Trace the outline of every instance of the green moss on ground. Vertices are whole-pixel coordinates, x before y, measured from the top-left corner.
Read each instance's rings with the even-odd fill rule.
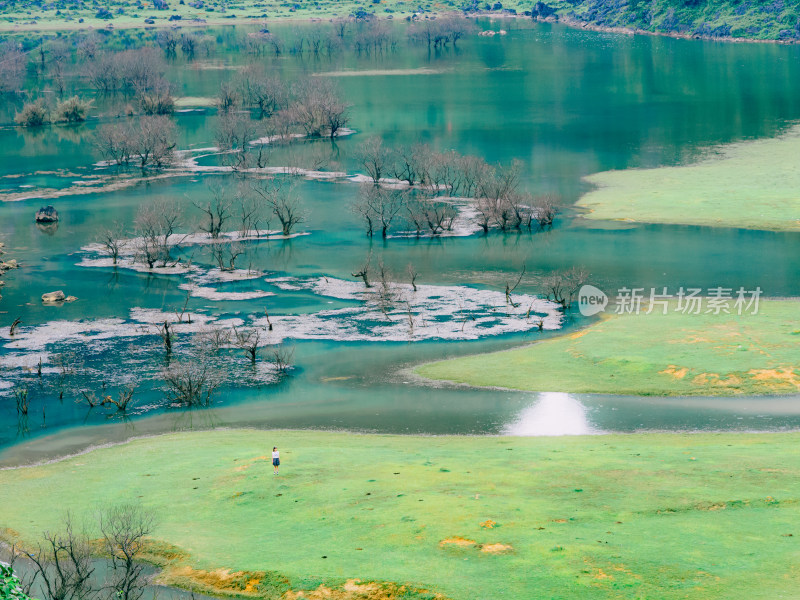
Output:
[[[657,309],[651,314],[614,316],[596,323],[581,331],[510,351],[466,357],[423,365],[416,371],[429,379],[445,380],[479,386],[495,386],[524,390],[646,395],[716,395],[797,393],[800,388],[800,326],[798,322],[800,303],[793,301],[762,301],[757,315],[683,314],[671,309],[665,316]]]
[[[783,231],[800,231],[800,163],[796,160],[800,152],[800,128],[796,127],[779,138],[744,142],[720,147],[698,163],[685,166],[601,172],[590,176],[585,179],[599,188],[582,197],[576,205],[589,210],[588,219],[610,219],[646,222],[712,226]]]
[[[798,434],[624,435],[550,438],[378,436],[312,432],[238,430],[173,434],[135,441],[42,466],[0,471],[0,527],[10,527],[30,542],[41,530],[55,527],[66,509],[84,515],[114,502],[138,500],[158,516],[155,537],[174,559],[165,579],[187,585],[202,585],[269,598],[273,588],[297,590],[341,584],[348,578],[398,582],[465,600],[489,598],[529,599],[533,589],[540,598],[773,598],[792,595],[800,585],[797,561],[800,550],[800,459]],[[282,449],[282,474],[274,477],[267,455],[275,443]]]

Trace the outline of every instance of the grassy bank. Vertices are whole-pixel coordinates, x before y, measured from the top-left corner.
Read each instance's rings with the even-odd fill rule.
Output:
[[[0,4],[0,30],[42,30],[100,28],[111,26],[117,28],[197,24],[198,19],[210,25],[244,23],[248,22],[259,23],[266,19],[321,19],[342,18],[360,14],[372,14],[379,18],[404,18],[420,11],[433,14],[457,11],[463,3],[416,2],[400,0],[382,0],[378,2],[346,0],[298,0],[290,2],[257,2],[250,0],[231,2],[220,0],[188,0],[184,3],[168,0],[166,10],[156,10],[152,1],[139,3],[135,0],[115,0],[98,4],[61,5],[57,3],[45,4],[28,0]],[[520,11],[530,10],[532,3],[520,0],[502,3],[504,7]],[[107,9],[108,13],[100,13],[100,8]],[[145,19],[151,19],[154,23],[145,23]],[[485,2],[479,5],[482,9],[486,7]]]
[[[501,3],[483,0],[448,0],[441,2],[423,2],[407,0],[380,0],[376,2],[352,0],[298,0],[290,2],[205,0],[166,0],[164,9],[158,11],[152,1],[120,0],[88,4],[43,3],[32,0],[0,3],[0,30],[58,30],[113,27],[118,28],[197,24],[199,19],[211,25],[258,22],[264,19],[328,19],[360,14],[372,14],[380,18],[404,18],[415,13],[432,15],[455,11],[466,10],[474,15],[491,14],[530,16],[532,12],[542,18],[559,19],[570,25],[612,30],[621,30],[690,37],[792,42],[800,39],[800,3],[796,0],[779,3],[743,3],[736,0],[693,1],[667,0],[652,5],[636,1],[621,4],[607,0],[553,0],[543,4],[528,0],[507,0]]]
[[[744,2],[737,0],[662,0],[656,3],[650,3],[634,0],[622,4],[605,0],[557,0],[547,3],[562,17],[602,27],[624,28],[653,33],[707,38],[796,41],[800,36],[799,3],[795,0],[778,3]]]
[[[738,143],[720,147],[698,163],[685,166],[601,172],[585,179],[599,188],[581,197],[577,205],[589,210],[587,217],[591,219],[609,219],[645,222],[730,227],[782,231],[800,231],[800,170],[796,158],[800,152],[800,128],[795,128],[779,138]]]
[[[55,527],[64,510],[85,514],[112,503],[137,499],[158,516],[153,552],[170,556],[164,581],[248,596],[275,597],[276,591],[317,589],[320,584],[340,589],[333,598],[430,597],[420,592],[371,592],[358,597],[349,578],[397,582],[464,600],[532,598],[788,598],[799,585],[800,462],[797,434],[743,435],[639,435],[560,438],[496,438],[375,436],[312,432],[262,432],[242,430],[175,434],[139,440],[39,467],[0,471],[0,523],[30,542],[42,529]],[[274,443],[282,448],[284,466],[277,478],[265,456]]]
[[[651,395],[718,395],[796,393],[800,388],[800,359],[797,349],[800,338],[800,326],[797,321],[800,303],[793,301],[763,301],[757,315],[682,314],[672,310],[665,316],[657,309],[651,314],[612,316],[576,333],[550,339],[524,348],[492,354],[471,356],[424,365],[416,371],[424,377],[482,386],[496,386],[524,390]]]

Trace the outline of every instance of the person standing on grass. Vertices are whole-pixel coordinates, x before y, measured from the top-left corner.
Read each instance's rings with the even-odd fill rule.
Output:
[[[272,462],[274,469],[274,474],[278,475],[280,463],[280,456],[277,447],[273,447],[272,456]]]

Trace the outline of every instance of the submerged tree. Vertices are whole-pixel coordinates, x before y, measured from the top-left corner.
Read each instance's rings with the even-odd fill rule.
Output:
[[[283,236],[289,236],[296,226],[305,221],[306,216],[299,198],[296,194],[293,186],[285,178],[273,178],[259,181],[253,187],[254,192],[265,204],[271,213],[275,215],[281,224]]]

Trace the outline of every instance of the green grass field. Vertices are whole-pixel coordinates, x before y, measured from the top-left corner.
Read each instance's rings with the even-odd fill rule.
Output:
[[[185,0],[184,4],[175,0],[168,0],[168,10],[156,10],[152,1],[114,0],[97,4],[63,5],[57,3],[45,4],[28,0],[20,0],[0,7],[0,30],[42,30],[100,28],[111,26],[115,28],[146,27],[145,18],[154,19],[153,25],[191,25],[192,21],[203,20],[208,24],[230,24],[246,22],[259,23],[265,19],[326,19],[347,17],[355,14],[360,9],[381,18],[404,18],[421,10],[430,13],[441,13],[457,11],[462,3],[401,0],[382,0],[378,2],[351,0],[294,0],[285,2],[244,0],[235,1],[219,0]],[[517,9],[521,12],[530,9],[530,3],[523,0],[512,0],[503,3],[503,7]],[[112,18],[97,18],[99,7],[107,8]]]
[[[588,210],[587,218],[606,220],[626,220],[651,223],[663,223],[785,231],[800,231],[800,166],[797,160],[800,149],[800,128],[795,128],[781,137],[733,144],[718,148],[698,163],[685,166],[600,172],[585,179],[599,188],[582,197],[576,205]]]
[[[174,546],[163,580],[246,596],[273,597],[283,574],[294,592],[331,586],[334,598],[426,598],[427,594],[378,591],[359,596],[347,579],[395,582],[465,600],[552,598],[791,598],[800,587],[800,457],[797,434],[626,435],[550,438],[382,436],[339,433],[235,430],[173,434],[134,441],[43,466],[0,471],[0,523],[31,543],[42,529],[55,527],[66,509],[85,516],[115,502],[137,500],[158,516],[154,548]],[[282,473],[275,477],[266,456],[274,443],[282,449]],[[284,598],[325,596],[321,591]]]
[[[429,379],[445,380],[479,386],[495,386],[522,390],[650,395],[715,395],[796,393],[800,388],[800,323],[800,302],[788,301],[762,301],[757,315],[685,315],[671,310],[664,316],[657,310],[650,314],[615,316],[600,321],[583,330],[518,349],[485,355],[477,355],[423,365],[416,371]]]

